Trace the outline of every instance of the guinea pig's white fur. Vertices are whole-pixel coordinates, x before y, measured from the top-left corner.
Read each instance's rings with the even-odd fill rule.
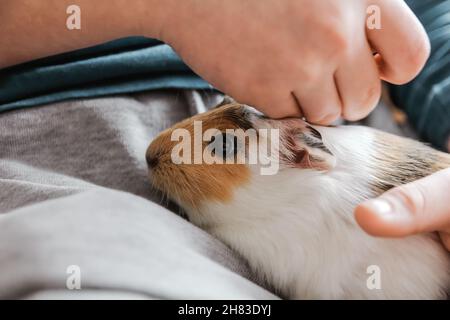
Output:
[[[251,181],[235,190],[232,202],[205,201],[196,209],[186,208],[190,220],[225,242],[245,257],[256,274],[269,284],[283,297],[303,299],[307,298],[332,299],[428,299],[445,298],[450,284],[450,257],[433,234],[420,235],[401,239],[383,239],[369,236],[358,227],[353,216],[354,207],[363,200],[373,196],[369,183],[376,175],[377,165],[370,165],[376,157],[374,145],[375,131],[361,127],[344,127],[334,128],[314,127],[321,133],[326,145],[337,159],[337,164],[331,171],[325,172],[307,169],[281,170],[277,175],[261,176],[257,166],[252,166]],[[369,289],[367,282],[371,276],[367,269],[373,265],[378,266],[380,271],[381,289]]]

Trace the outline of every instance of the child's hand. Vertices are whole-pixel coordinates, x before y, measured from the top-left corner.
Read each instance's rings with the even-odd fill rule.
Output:
[[[370,234],[377,236],[392,237],[401,237],[426,232],[439,231],[443,242],[447,249],[450,250],[450,169],[446,169],[428,177],[406,185],[390,190],[376,200],[370,200],[356,208],[355,216],[357,221],[364,230]]]
[[[350,120],[362,119],[375,107],[380,95],[380,78],[398,84],[408,82],[421,70],[429,54],[429,44],[427,36],[418,20],[402,0],[348,0],[344,1],[326,0],[313,1],[309,0],[184,0],[172,2],[173,8],[166,18],[161,38],[170,44],[193,69],[216,87],[239,101],[256,107],[268,115],[275,118],[304,115],[309,121],[320,124],[328,124],[340,116]],[[367,9],[370,5],[378,5],[381,11],[381,29],[366,30]],[[374,60],[373,51],[379,52],[380,56]]]

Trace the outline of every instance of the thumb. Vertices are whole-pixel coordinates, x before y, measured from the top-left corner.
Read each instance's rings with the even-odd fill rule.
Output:
[[[450,228],[450,169],[446,169],[417,181],[393,189],[385,193],[376,199],[370,200],[359,205],[355,211],[355,217],[359,225],[368,233],[375,236],[394,237],[402,237],[418,233],[438,231],[448,231]]]

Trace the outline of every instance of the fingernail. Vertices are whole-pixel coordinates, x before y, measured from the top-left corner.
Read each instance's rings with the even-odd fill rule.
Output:
[[[370,209],[376,212],[377,214],[382,215],[390,215],[392,212],[392,208],[389,202],[386,201],[381,199],[376,199],[374,200],[369,201],[364,205]]]

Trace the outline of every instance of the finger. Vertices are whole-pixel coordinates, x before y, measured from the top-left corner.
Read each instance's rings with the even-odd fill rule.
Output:
[[[306,120],[312,123],[322,125],[329,125],[340,117],[342,110],[340,98],[332,75],[330,74],[328,78],[316,82],[320,84],[309,87],[306,86],[295,91],[294,93],[300,105]]]
[[[371,50],[363,33],[359,35],[359,41],[355,41],[355,48],[348,55],[338,69],[335,75],[337,86],[341,97],[343,108],[343,117],[348,120],[353,121],[359,120],[367,116],[376,106],[381,95],[381,82],[379,76],[379,71]]]
[[[441,232],[440,235],[442,241],[445,247],[449,252],[450,250],[450,233]]]
[[[286,92],[285,96],[275,99],[265,99],[265,101],[261,103],[261,111],[267,116],[275,119],[279,119],[293,117],[303,117],[304,115],[302,111],[301,107],[293,94]]]
[[[248,86],[246,92],[242,95],[235,95],[234,98],[242,103],[251,105],[269,117],[277,119],[292,117],[304,117],[301,108],[292,92],[288,91],[285,84],[276,84],[270,83],[270,86],[254,85]],[[249,96],[252,97],[252,101],[247,100]]]
[[[450,208],[448,205],[448,201],[450,186],[450,169],[447,169],[417,181],[391,190],[374,200],[370,200],[357,207],[355,211],[355,217],[360,226],[368,233],[376,236],[399,237],[425,232],[440,231],[444,231],[450,227]]]
[[[379,66],[382,79],[395,84],[403,84],[410,81],[420,72],[429,56],[430,50],[430,44],[426,33],[423,27],[417,18],[404,1],[400,0],[378,0],[379,7],[380,29],[367,27],[367,36],[373,49],[380,54]]]

